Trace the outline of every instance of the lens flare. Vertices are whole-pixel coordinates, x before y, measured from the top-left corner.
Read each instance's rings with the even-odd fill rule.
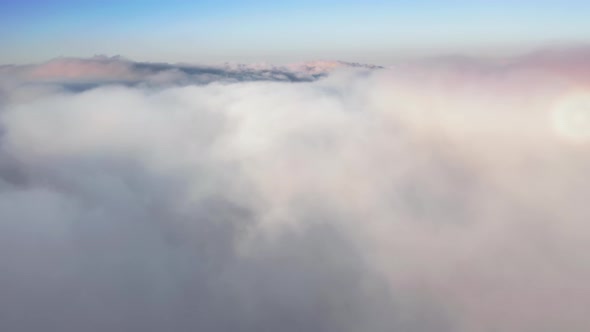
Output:
[[[586,142],[590,141],[590,92],[573,94],[563,99],[556,105],[553,122],[556,133],[566,139],[576,142]]]

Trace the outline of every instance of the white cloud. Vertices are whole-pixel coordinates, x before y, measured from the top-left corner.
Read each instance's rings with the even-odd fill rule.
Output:
[[[579,134],[574,141],[555,120],[588,83],[558,59],[553,62],[515,61],[509,65],[413,63],[384,70],[341,70],[315,81],[299,83],[275,82],[277,75],[261,82],[259,69],[239,68],[241,79],[203,84],[171,84],[188,72],[178,69],[155,70],[159,78],[147,74],[130,86],[101,81],[82,92],[60,87],[31,92],[38,82],[12,82],[1,110],[0,193],[0,262],[5,272],[0,277],[0,323],[6,330],[117,331],[259,330],[300,331],[586,331],[590,325],[585,309],[590,305],[587,281],[590,274],[588,207],[586,199],[590,195],[588,141]],[[293,71],[288,75],[309,75]]]

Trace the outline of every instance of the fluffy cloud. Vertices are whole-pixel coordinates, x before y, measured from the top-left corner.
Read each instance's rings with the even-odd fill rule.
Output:
[[[586,201],[590,195],[589,96],[587,76],[577,75],[590,67],[585,61],[568,64],[581,50],[525,57],[501,63],[443,59],[402,64],[385,69],[339,63],[317,63],[285,67],[229,65],[219,68],[136,63],[118,58],[62,59],[37,66],[0,68],[3,98],[0,114],[0,267],[0,326],[9,331],[399,331],[588,331],[590,295],[586,282],[590,276],[590,209]]]

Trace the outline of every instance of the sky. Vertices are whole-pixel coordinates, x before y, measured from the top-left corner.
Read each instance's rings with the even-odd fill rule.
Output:
[[[61,56],[89,57],[96,54],[121,55],[137,60],[202,63],[235,62],[267,62],[280,63],[324,59],[334,59],[381,64],[387,64],[400,56],[415,55],[425,56],[455,53],[492,55],[527,51],[548,46],[584,43],[590,33],[590,23],[587,19],[590,2],[577,0],[507,1],[424,0],[312,1],[221,0],[217,1],[151,0],[142,1],[88,0],[34,0],[12,1],[0,0],[0,64],[37,62]]]
[[[122,332],[265,331],[296,332],[512,332],[590,332],[590,204],[590,85],[589,4],[579,1],[346,1],[166,1],[24,1],[0,3],[0,65],[0,83],[0,331]],[[518,53],[498,61],[487,56]],[[403,56],[411,60],[378,66]],[[481,55],[443,57],[455,53]]]

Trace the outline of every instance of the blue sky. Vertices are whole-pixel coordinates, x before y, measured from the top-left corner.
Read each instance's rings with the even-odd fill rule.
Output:
[[[227,61],[248,62],[258,61],[285,62],[318,59],[338,59],[386,64],[392,58],[408,55],[435,55],[449,53],[490,53],[520,51],[558,44],[578,44],[587,42],[590,37],[590,1],[508,0],[402,0],[378,1],[322,0],[278,1],[252,0],[248,1],[228,0],[207,1],[161,0],[132,1],[100,0],[30,0],[12,1],[0,0],[0,63],[18,63],[42,61],[59,56],[91,56],[95,54],[122,55],[138,60],[207,63]]]

